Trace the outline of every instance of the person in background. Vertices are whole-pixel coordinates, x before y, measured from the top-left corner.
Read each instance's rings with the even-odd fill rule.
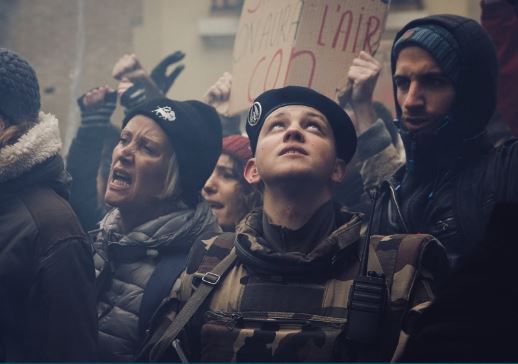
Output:
[[[247,137],[239,135],[231,135],[223,138],[222,153],[217,162],[216,167],[207,181],[204,186],[202,192],[203,197],[208,201],[223,231],[234,231],[235,227],[243,217],[260,204],[260,194],[256,186],[249,184],[244,177],[244,168],[248,160],[253,157],[249,141]]]
[[[218,115],[213,108],[199,101],[177,101],[161,98],[145,102],[129,112],[123,121],[120,139],[113,152],[112,161],[104,202],[113,207],[101,221],[99,230],[93,231],[99,298],[98,307],[99,329],[99,361],[134,361],[136,353],[146,335],[151,319],[156,313],[162,300],[167,296],[177,277],[185,267],[191,247],[197,241],[208,239],[221,231],[209,206],[201,197],[200,191],[213,170],[221,150],[221,127]]]
[[[95,303],[96,297],[91,244],[67,200],[69,178],[59,153],[62,146],[58,121],[53,115],[40,112],[40,95],[37,77],[31,65],[12,51],[0,47],[0,360],[8,362],[65,361],[96,361],[97,332]]]
[[[396,36],[392,50],[392,68],[397,117],[406,152],[407,162],[383,185],[379,202],[374,218],[373,232],[381,234],[420,232],[432,234],[445,245],[452,265],[485,236],[485,228],[495,203],[501,201],[514,201],[518,199],[518,143],[513,138],[495,149],[488,141],[486,127],[495,110],[497,99],[498,63],[495,48],[487,32],[474,20],[454,15],[437,15],[414,20],[406,25]]]
[[[501,117],[494,120],[508,126],[505,130],[502,126],[494,125],[490,125],[502,134],[502,129],[507,131],[506,135],[501,135],[500,138],[511,135],[518,136],[518,104],[515,97],[518,83],[518,1],[514,0],[481,0],[481,24],[491,37],[496,47],[499,66],[497,110]]]

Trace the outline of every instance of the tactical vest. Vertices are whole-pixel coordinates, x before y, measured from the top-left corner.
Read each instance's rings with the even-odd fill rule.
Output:
[[[194,329],[200,336],[196,341],[200,346],[191,359],[208,361],[389,361],[396,348],[404,315],[408,311],[415,282],[426,270],[421,267],[421,259],[426,250],[433,246],[441,248],[439,243],[430,235],[410,235],[372,236],[369,257],[369,270],[384,274],[387,281],[388,299],[377,341],[371,345],[363,346],[347,342],[344,334],[347,324],[347,312],[349,293],[352,283],[358,272],[359,264],[357,255],[344,260],[340,268],[321,276],[288,277],[259,274],[250,270],[237,259],[208,300],[197,313],[199,325]],[[201,259],[197,272],[193,273],[192,281],[195,287],[204,275],[219,262],[214,256],[208,254]],[[225,234],[213,244],[220,249],[224,247],[230,249],[233,245],[233,234]]]

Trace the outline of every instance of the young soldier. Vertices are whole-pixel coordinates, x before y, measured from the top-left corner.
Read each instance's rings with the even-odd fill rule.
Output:
[[[249,183],[263,184],[263,208],[251,212],[237,228],[235,234],[226,234],[194,247],[190,262],[161,311],[169,318],[154,323],[151,335],[140,356],[141,360],[179,360],[202,361],[315,361],[390,360],[398,342],[403,318],[412,307],[430,301],[432,289],[447,262],[443,250],[433,237],[422,235],[402,235],[390,237],[373,237],[367,247],[368,259],[360,259],[364,246],[360,234],[361,220],[358,214],[347,212],[333,201],[333,186],[344,178],[347,164],[355,152],[356,134],[349,117],[335,102],[308,88],[291,86],[266,92],[259,96],[249,112],[247,130],[255,157],[247,162],[244,174]],[[368,265],[369,276],[358,277],[361,262]],[[351,295],[353,282],[359,285]]]

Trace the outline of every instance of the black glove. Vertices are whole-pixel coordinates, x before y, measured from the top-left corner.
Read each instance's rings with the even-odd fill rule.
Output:
[[[177,51],[167,56],[158,64],[154,67],[150,74],[150,76],[156,85],[164,95],[166,94],[179,75],[185,67],[182,63],[173,69],[171,73],[167,74],[166,73],[169,66],[180,61],[185,57],[185,53],[181,51]]]
[[[86,93],[77,99],[77,103],[79,106],[81,113],[81,125],[91,125],[108,124],[113,113],[116,107],[117,95],[117,91],[106,92],[104,99],[104,102],[99,104],[96,108],[86,108],[83,102],[86,95]]]

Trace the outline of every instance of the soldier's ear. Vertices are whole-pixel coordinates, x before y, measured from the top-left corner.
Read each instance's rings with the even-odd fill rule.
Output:
[[[335,164],[334,168],[332,172],[331,177],[332,182],[337,183],[342,183],[346,176],[346,163],[341,159],[337,158]]]
[[[250,184],[256,184],[260,182],[261,180],[260,176],[257,169],[255,158],[250,158],[247,162],[244,169],[244,177],[246,181]]]

